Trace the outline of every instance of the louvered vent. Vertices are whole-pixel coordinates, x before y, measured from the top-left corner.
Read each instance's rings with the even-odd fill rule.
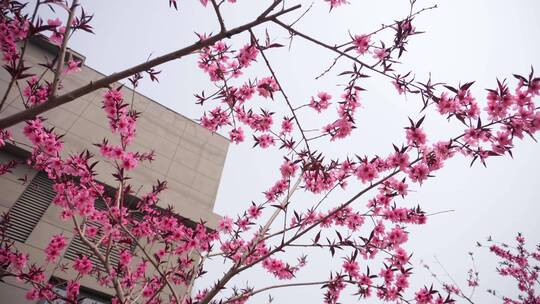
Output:
[[[97,256],[98,255],[93,254],[92,250],[87,247],[78,235],[77,235],[70,244],[68,249],[65,254],[64,257],[70,260],[74,260],[79,257],[80,254],[86,255],[93,263],[94,267],[99,266],[99,270],[105,272],[106,270]],[[109,258],[112,267],[116,267],[120,259],[119,255],[122,250],[126,249],[133,252],[135,248],[135,244],[119,243],[117,242],[112,246]],[[98,210],[103,211],[107,210],[105,203],[101,200],[95,200],[95,208]],[[90,239],[90,240],[94,242],[102,238],[103,235],[100,229],[99,232],[96,236]],[[99,229],[100,228],[100,224],[94,221],[89,221],[85,224],[89,226],[94,226]],[[106,254],[107,248],[106,244],[99,246],[100,252],[104,255]]]
[[[40,220],[43,215],[54,198],[56,194],[52,188],[53,182],[42,172],[40,172],[35,176],[11,209],[9,213],[10,217],[10,226],[7,230],[7,235],[10,239],[24,243]]]

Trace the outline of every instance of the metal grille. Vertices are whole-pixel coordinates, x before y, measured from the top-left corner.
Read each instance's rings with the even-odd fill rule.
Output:
[[[10,226],[7,230],[7,235],[10,239],[24,243],[40,220],[43,215],[54,198],[56,194],[52,188],[53,182],[42,172],[40,172],[35,176],[11,209],[9,213],[10,217]]]
[[[78,258],[80,254],[87,256],[93,263],[95,267],[97,266],[100,271],[106,272],[106,269],[97,256],[93,253],[91,249],[87,247],[78,235],[76,235],[65,254],[64,257],[72,261]],[[117,266],[120,259],[119,255],[121,251],[126,250],[133,252],[135,248],[135,244],[131,244],[115,242],[111,248],[109,259],[110,263],[113,268]],[[95,201],[95,208],[98,210],[103,211],[107,210],[105,203],[99,199]],[[95,242],[103,237],[103,233],[99,230],[98,234],[88,240]],[[105,256],[107,249],[107,245],[103,244],[98,247],[101,253]],[[99,229],[100,227],[99,223],[93,221],[89,221],[85,224],[88,226],[93,226]]]

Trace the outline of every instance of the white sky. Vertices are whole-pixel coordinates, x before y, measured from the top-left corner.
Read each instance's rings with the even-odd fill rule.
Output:
[[[487,252],[474,249],[475,242],[491,235],[498,240],[512,241],[517,231],[523,232],[531,245],[540,243],[539,204],[540,177],[539,146],[529,139],[517,143],[513,160],[506,158],[489,160],[487,169],[477,165],[469,169],[469,161],[459,157],[452,160],[430,180],[407,198],[406,204],[420,204],[428,213],[452,209],[456,211],[430,218],[427,225],[410,229],[410,240],[406,247],[414,252],[413,262],[423,259],[443,276],[433,258],[435,254],[462,287],[470,266],[467,251],[476,250],[481,288],[474,297],[477,303],[493,302],[493,298],[483,290],[491,287],[511,295],[516,286],[513,281],[500,279],[495,273],[496,262]],[[484,88],[494,87],[496,78],[510,78],[512,73],[527,74],[532,64],[540,70],[540,45],[538,39],[540,3],[536,0],[492,1],[441,0],[437,2],[418,0],[417,8],[439,3],[439,8],[419,16],[415,23],[417,28],[428,33],[412,38],[399,70],[405,72],[414,67],[418,79],[425,80],[430,72],[435,80],[455,84],[475,80],[474,92],[480,101],[485,97]],[[69,46],[87,56],[87,65],[107,74],[126,68],[145,60],[151,54],[160,55],[195,41],[195,33],[218,31],[211,9],[204,10],[196,0],[179,0],[179,12],[169,9],[166,0],[83,1],[86,12],[95,13],[94,25],[96,35],[78,34]],[[358,112],[356,133],[349,139],[335,143],[333,147],[319,146],[333,156],[351,154],[368,155],[389,153],[392,142],[400,144],[404,137],[403,126],[407,126],[407,116],[419,118],[420,101],[415,97],[398,96],[387,80],[375,77],[361,84],[369,90],[361,95],[363,108]],[[262,194],[277,178],[281,156],[274,150],[251,149],[250,142],[239,146],[231,145],[222,177],[215,208],[216,213],[232,216],[248,207],[251,200],[262,201]],[[400,0],[368,1],[351,0],[351,6],[337,9],[328,16],[328,6],[321,0],[314,0],[313,10],[298,24],[299,28],[326,42],[345,42],[348,30],[355,34],[373,31],[379,25],[406,16],[409,1]],[[339,93],[337,73],[351,65],[343,63],[327,77],[317,81],[312,80],[332,61],[332,54],[296,38],[290,53],[285,48],[272,51],[270,58],[279,77],[295,105],[302,104],[322,89],[337,97]],[[194,104],[193,93],[210,88],[208,78],[196,68],[195,56],[161,66],[160,85],[145,81],[139,90],[151,98],[191,118],[199,118],[203,110]],[[226,24],[230,27],[252,19],[268,1],[238,0],[238,4],[225,9]],[[327,253],[309,254],[310,265],[299,273],[299,279],[314,280],[328,278],[330,263],[341,265],[341,260],[329,261]],[[322,302],[322,291],[317,287],[272,292],[277,304],[295,301],[314,303]],[[424,125],[433,141],[457,132],[433,111]],[[258,269],[246,273],[238,282],[249,281],[259,288],[275,281]],[[273,39],[284,43],[288,33],[274,26],[262,26],[255,31],[261,35],[267,27]],[[429,274],[419,266],[413,278],[414,287],[431,281]],[[258,99],[262,106],[283,111],[282,100],[277,97],[274,103]],[[334,198],[349,198],[361,185],[353,182],[348,191]],[[251,70],[254,75],[267,75],[263,65],[259,64]],[[321,126],[315,116],[306,116],[305,123],[312,126]],[[213,277],[222,271],[217,260],[209,269]],[[248,41],[248,35],[233,39],[235,46],[241,46]],[[345,297],[343,303],[353,303],[353,297]],[[298,206],[309,206],[309,202],[298,201]],[[266,295],[251,302],[261,303]],[[300,1],[286,1],[289,6]],[[365,205],[366,198],[356,205]]]

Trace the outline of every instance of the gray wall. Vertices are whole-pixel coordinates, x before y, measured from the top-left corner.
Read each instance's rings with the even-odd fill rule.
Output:
[[[195,221],[202,219],[207,220],[209,226],[214,227],[219,217],[212,212],[229,142],[221,135],[213,134],[189,119],[136,92],[133,100],[134,108],[142,114],[137,124],[137,136],[129,150],[147,151],[154,149],[156,153],[156,160],[151,163],[143,163],[129,174],[133,177],[134,188],[141,194],[150,190],[152,185],[157,179],[168,181],[168,189],[161,198],[164,206],[173,205],[178,213]],[[84,149],[89,149],[101,163],[97,166],[98,180],[114,187],[115,183],[110,173],[112,168],[92,144],[101,142],[103,138],[108,138],[111,143],[118,143],[118,137],[110,133],[105,113],[101,108],[104,90],[99,90],[43,114],[47,119],[47,124],[56,128],[57,133],[64,134],[64,155],[79,153]],[[69,75],[63,82],[63,88],[58,94],[64,93],[105,75],[85,66],[81,72]],[[8,106],[0,112],[0,117],[5,117],[24,109],[17,89],[13,89],[7,102]],[[52,56],[39,48],[32,46],[27,53],[28,64],[43,62],[44,56]],[[21,142],[20,147],[27,150],[29,142],[22,133],[24,122],[12,128],[16,141]],[[3,70],[0,74],[0,92],[4,92],[10,77]],[[124,96],[128,102],[134,92],[124,88]],[[48,73],[45,78],[50,79],[52,75]],[[25,85],[24,81],[20,81],[21,88]],[[34,68],[37,73],[42,72]]]
[[[228,140],[221,135],[213,134],[189,119],[140,94],[124,88],[124,96],[128,102],[134,96],[133,102],[134,108],[142,114],[138,121],[136,138],[129,149],[145,152],[154,149],[156,153],[156,160],[151,163],[143,163],[129,174],[132,178],[133,189],[139,194],[143,194],[150,190],[153,183],[157,180],[167,180],[168,188],[161,197],[160,205],[164,207],[172,205],[177,213],[194,221],[205,220],[210,228],[216,227],[219,216],[212,211],[229,144]],[[96,167],[98,180],[115,188],[115,181],[111,175],[113,168],[107,159],[102,157],[93,143],[100,143],[105,137],[112,143],[118,143],[118,138],[110,133],[105,113],[101,108],[102,96],[106,90],[99,90],[48,112],[43,115],[47,119],[46,125],[55,127],[57,133],[64,134],[63,157],[72,153],[79,153],[86,149],[93,153],[100,162]],[[59,220],[59,208],[51,204],[25,243],[16,242],[16,247],[29,254],[32,262],[42,263],[45,258],[44,249],[53,235],[63,233],[68,239],[73,237],[72,225]],[[20,165],[13,172],[0,176],[0,212],[8,211],[23,192],[26,186],[18,179],[27,176],[29,182],[37,172],[26,165]],[[83,65],[81,72],[70,75],[63,80],[63,87],[59,94],[67,92],[105,75]],[[0,284],[0,303],[25,303],[24,296],[27,287],[14,280],[7,280],[5,284]],[[18,90],[13,89],[0,116],[5,117],[24,109]],[[28,65],[43,62],[43,58],[53,56],[32,43],[27,52]],[[30,143],[22,133],[24,122],[11,128],[18,147],[31,152]],[[52,272],[57,264],[48,264],[47,275],[67,279],[75,277],[75,272]],[[112,295],[112,291],[98,285],[91,279],[85,279],[80,285]],[[0,92],[4,92],[10,79],[8,74],[3,70],[0,74]],[[0,151],[0,161],[5,162],[16,157],[11,154]],[[40,68],[32,68],[33,73],[41,73]],[[66,260],[60,259],[58,263],[69,264]],[[50,80],[52,76],[49,71],[45,78]],[[26,81],[21,81],[19,86],[24,87]]]

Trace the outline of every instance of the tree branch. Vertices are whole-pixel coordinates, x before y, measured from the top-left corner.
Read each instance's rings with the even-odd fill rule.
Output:
[[[223,39],[237,35],[263,23],[274,20],[279,16],[283,15],[295,10],[299,9],[302,5],[295,5],[295,6],[282,10],[276,13],[250,22],[238,27],[197,42],[189,46],[159,57],[153,59],[120,72],[102,78],[72,91],[56,97],[50,96],[48,101],[44,103],[9,116],[0,120],[0,129],[4,129],[11,126],[26,120],[31,119],[42,113],[69,102],[96,90],[102,88],[107,87],[113,83],[138,73],[143,72],[151,68],[170,61],[181,58],[203,48],[207,47]]]
[[[261,19],[266,17],[276,6],[280,4],[283,0],[274,0],[274,2],[262,13],[261,13],[257,19]]]
[[[92,250],[92,251],[106,268],[108,273],[112,275],[112,269],[106,257],[104,257],[97,247],[97,246],[87,239],[82,232],[76,219],[75,215],[73,215],[72,220],[76,231],[79,236],[85,245]],[[116,276],[113,276],[113,283],[117,296],[121,303],[125,303],[125,297],[124,292]]]
[[[261,54],[268,69],[273,77],[279,88],[281,93],[283,96],[299,129],[300,132],[305,142],[307,149],[311,157],[311,151],[309,145],[302,127],[300,123],[293,107],[279,80],[278,80],[277,76],[268,59],[263,49],[259,44],[251,28],[249,31],[255,43]]]
[[[269,286],[256,290],[250,292],[246,292],[242,294],[227,300],[222,303],[224,304],[230,303],[244,298],[253,296],[254,295],[268,290],[281,288],[292,287],[304,286],[321,285],[329,283],[331,281],[321,281],[317,282],[311,282],[297,283],[281,284],[277,285]]]
[[[50,96],[55,96],[63,69],[66,51],[72,25],[72,21],[78,4],[78,0],[73,0],[71,8],[70,8],[68,17],[62,42],[58,56],[57,61],[57,66],[54,74],[54,78],[49,93]]]
[[[154,267],[161,277],[165,282],[172,294],[176,301],[176,303],[181,303],[179,297],[171,283],[167,277],[167,275],[163,273],[159,267],[159,266],[152,258],[140,243],[136,237],[121,223],[119,223],[119,225],[129,236],[135,243]]]
[[[240,259],[228,271],[217,283],[205,296],[199,303],[202,304],[208,304],[227,283],[233,276],[242,271],[238,269],[242,264],[245,259],[264,237],[264,236],[269,229],[274,220],[275,220],[281,211],[281,209],[277,208],[272,215],[265,225],[260,231],[258,235],[252,243],[251,247],[247,249]],[[289,192],[280,205],[283,207],[289,200],[291,196],[295,191],[299,185],[302,177],[299,177],[292,189]]]
[[[220,11],[219,6],[216,2],[216,0],[211,0],[212,5],[214,9],[218,20],[220,25],[220,33],[224,33],[226,32],[226,28],[224,22],[224,20],[222,16]]]

